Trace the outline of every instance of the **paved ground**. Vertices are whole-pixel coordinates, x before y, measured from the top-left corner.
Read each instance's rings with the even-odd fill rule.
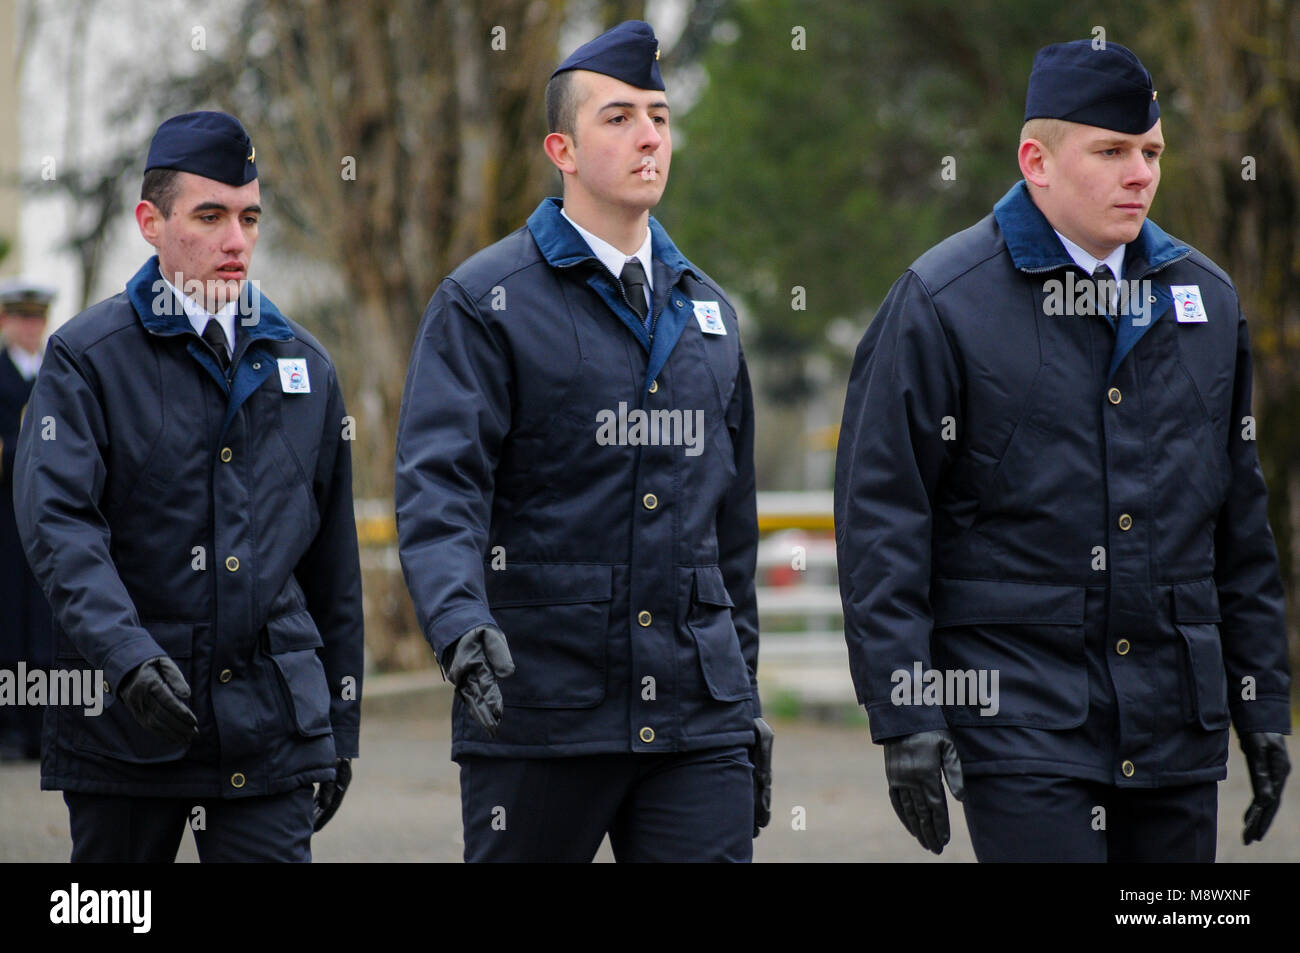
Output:
[[[355,781],[339,814],[312,845],[316,861],[459,861],[461,854],[458,773],[449,759],[449,693],[440,686],[368,697],[362,732],[362,758],[355,762]],[[925,852],[905,833],[889,806],[880,749],[870,743],[865,725],[777,719],[773,824],[757,839],[755,860],[773,862],[872,861],[935,862],[974,860],[959,806],[952,800],[953,841],[939,858]],[[39,792],[39,768],[34,765],[4,765],[0,767],[0,861],[64,861],[69,851],[66,809],[58,792]],[[1300,861],[1300,792],[1293,783],[1266,841],[1246,848],[1240,844],[1240,818],[1250,800],[1249,783],[1234,739],[1228,780],[1220,786],[1220,861]],[[196,860],[192,839],[185,837],[179,859]],[[795,808],[802,808],[807,829],[793,830]],[[598,860],[612,860],[606,843]],[[429,679],[417,676],[412,682],[425,686]]]

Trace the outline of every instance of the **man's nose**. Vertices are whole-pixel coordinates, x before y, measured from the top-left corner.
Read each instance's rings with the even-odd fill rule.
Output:
[[[663,139],[653,118],[647,116],[642,120],[639,147],[652,152],[662,144]]]
[[[241,222],[236,218],[232,218],[223,232],[222,250],[229,252],[241,252],[247,247],[248,241]]]
[[[1154,172],[1143,153],[1139,151],[1128,161],[1125,171],[1125,186],[1136,188],[1144,188],[1149,185],[1154,178]]]

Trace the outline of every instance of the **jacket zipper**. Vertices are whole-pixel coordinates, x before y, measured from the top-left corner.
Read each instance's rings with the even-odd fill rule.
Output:
[[[652,347],[659,314],[653,312],[653,297],[652,295],[650,321],[648,329],[648,342]],[[596,256],[587,256],[576,261],[562,265],[552,266],[560,268],[572,268],[589,261],[593,261],[603,265]],[[632,307],[621,281],[616,278],[616,283],[620,290],[620,295],[629,308],[635,315],[636,309]]]

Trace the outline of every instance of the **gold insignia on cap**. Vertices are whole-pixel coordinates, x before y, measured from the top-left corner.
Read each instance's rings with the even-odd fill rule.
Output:
[[[1152,100],[1156,102],[1157,96],[1157,91],[1153,89]]]
[[[660,58],[660,50],[658,45],[657,44],[655,55],[655,59],[657,62]]]
[[[256,153],[255,147],[251,147],[250,155],[247,157],[247,161],[252,162],[255,160],[255,151]]]

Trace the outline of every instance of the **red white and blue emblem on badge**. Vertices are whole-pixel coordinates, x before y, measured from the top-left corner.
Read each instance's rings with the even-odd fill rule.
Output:
[[[1178,323],[1203,323],[1209,321],[1203,305],[1199,285],[1170,286],[1170,291],[1174,301],[1174,309]]]
[[[703,333],[717,335],[726,335],[726,328],[722,318],[720,307],[718,301],[706,301],[692,300],[695,317]]]
[[[283,393],[310,393],[310,383],[308,373],[306,358],[278,358],[277,363]]]

